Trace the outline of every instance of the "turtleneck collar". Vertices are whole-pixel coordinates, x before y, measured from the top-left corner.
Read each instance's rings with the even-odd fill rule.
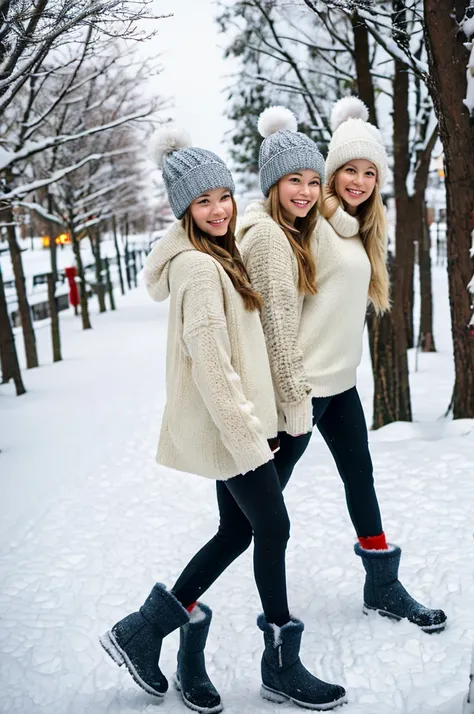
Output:
[[[333,215],[328,221],[337,233],[342,237],[348,238],[356,235],[359,233],[360,225],[358,219],[348,213],[340,206],[339,206]]]

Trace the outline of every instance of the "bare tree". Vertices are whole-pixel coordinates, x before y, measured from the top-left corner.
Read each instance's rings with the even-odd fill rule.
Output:
[[[97,30],[97,37],[122,37],[127,39],[142,40],[151,36],[142,21],[159,17],[152,12],[153,0],[143,0],[139,3],[123,0],[38,0],[33,3],[22,0],[10,0],[1,3],[0,22],[0,116],[15,101],[18,94],[32,75],[36,73],[46,57],[65,45],[74,42],[85,32],[91,29]]]
[[[14,271],[28,368],[38,366],[35,336],[26,290],[20,249],[17,240],[13,211],[13,199],[25,195],[31,190],[56,181],[60,177],[55,170],[38,184],[21,185],[21,179],[32,173],[31,159],[50,149],[94,134],[140,117],[136,113],[131,116],[121,114],[106,125],[100,124],[88,127],[78,126],[70,134],[58,131],[53,136],[41,135],[41,142],[37,140],[49,117],[61,108],[66,112],[72,95],[78,92],[78,78],[82,64],[90,52],[95,54],[109,42],[110,33],[129,39],[145,38],[146,34],[138,30],[137,21],[149,16],[149,2],[145,1],[141,5],[125,2],[52,2],[40,0],[34,5],[19,0],[2,4],[0,22],[0,112],[5,127],[0,165],[0,173],[3,177],[3,190],[0,200],[1,219],[6,228]],[[62,169],[62,175],[79,167],[76,163]],[[54,276],[56,272],[54,249],[55,243],[51,240]],[[91,78],[82,76],[83,85],[91,82]],[[83,163],[89,161],[91,157],[86,155],[81,158]]]
[[[470,299],[466,287],[471,278],[473,267],[470,257],[471,234],[474,229],[474,165],[472,159],[472,148],[474,141],[473,107],[467,107],[466,67],[468,56],[462,22],[469,20],[473,26],[474,6],[467,0],[424,0],[425,32],[429,62],[428,86],[437,114],[446,168],[448,256],[448,271],[455,368],[455,382],[452,401],[454,418],[474,418],[474,349],[468,326],[471,315]]]
[[[74,80],[62,80],[67,89],[65,102],[47,115],[38,131],[49,137],[64,135],[77,136],[75,140],[57,144],[42,152],[36,163],[40,174],[49,177],[59,174],[59,179],[47,188],[45,205],[22,201],[26,205],[54,223],[64,225],[70,234],[77,265],[81,300],[81,310],[84,330],[91,327],[87,296],[88,291],[80,249],[80,240],[88,235],[95,256],[96,272],[95,285],[101,311],[105,310],[105,277],[101,253],[101,231],[104,224],[114,213],[118,199],[125,200],[125,188],[133,185],[139,191],[141,166],[134,154],[156,119],[156,113],[163,104],[157,99],[144,97],[141,87],[143,81],[159,70],[155,60],[139,60],[129,51],[125,51],[122,45],[116,43],[100,56],[81,61],[81,67],[73,69]],[[97,126],[108,127],[105,131],[89,133],[89,129]],[[48,107],[49,93],[45,93],[44,102]],[[76,161],[84,155],[88,161]],[[37,104],[41,109],[42,103],[38,100]]]
[[[383,95],[385,107],[392,99],[392,77],[387,62],[390,58],[370,36],[364,20],[355,6],[347,12],[313,3],[297,11],[293,5],[289,11],[286,3],[267,0],[251,0],[231,5],[225,2],[221,22],[227,29],[233,17],[237,32],[228,51],[244,61],[239,81],[244,88],[237,98],[237,109],[247,106],[247,93],[259,83],[288,96],[291,106],[303,119],[302,128],[323,147],[330,136],[328,120],[331,103],[343,94],[358,92],[368,107],[371,122],[377,124],[376,96]],[[370,340],[374,380],[374,428],[395,420],[411,420],[411,411],[406,340],[397,340],[398,330],[406,331],[412,323],[413,287],[413,227],[407,228],[403,210],[397,212],[401,224],[397,230],[397,261],[393,263],[393,278],[396,309],[380,320],[369,315]],[[408,110],[408,75],[404,66],[398,74],[403,91],[397,94],[397,105],[403,108],[404,123],[396,126],[400,150],[394,152],[396,182],[402,185],[407,205],[411,198],[406,187],[410,173],[414,171],[410,158],[414,152],[411,137],[413,126],[417,127],[417,136],[421,133],[420,122],[424,115],[420,112],[412,117]],[[406,300],[406,286],[411,281],[410,300]],[[256,158],[250,156],[248,163],[252,166]],[[240,152],[246,146],[239,141]]]
[[[2,373],[2,384],[14,380],[17,395],[23,395],[26,391],[22,379],[15,343],[13,331],[8,312],[3,280],[1,266],[0,267],[0,362]]]
[[[411,42],[406,42],[402,33],[394,40],[391,36],[385,3],[369,3],[356,0],[339,0],[330,3],[344,12],[351,12],[355,4],[366,22],[372,37],[393,57],[405,63],[427,86],[435,111],[444,152],[447,199],[448,272],[455,369],[455,382],[451,403],[454,418],[469,418],[474,416],[474,353],[467,326],[470,314],[469,298],[465,287],[472,272],[472,263],[469,257],[474,199],[474,167],[471,160],[474,128],[472,117],[474,110],[474,88],[472,82],[474,59],[471,39],[474,10],[472,0],[427,0],[413,3],[409,7],[419,14],[428,55],[428,64],[418,57]]]

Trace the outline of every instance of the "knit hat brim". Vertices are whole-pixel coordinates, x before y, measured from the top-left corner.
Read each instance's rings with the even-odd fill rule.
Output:
[[[208,162],[197,165],[194,169],[187,171],[183,176],[168,187],[168,195],[171,208],[176,218],[181,219],[192,202],[202,194],[208,191],[219,188],[231,190],[232,195],[235,191],[235,185],[231,174],[229,170],[222,161],[217,161],[213,162]]]
[[[269,160],[260,167],[260,183],[261,189],[265,197],[268,197],[270,188],[284,176],[299,171],[307,169],[315,171],[320,176],[321,182],[324,182],[325,174],[325,168],[324,159],[315,145],[313,150],[311,140],[307,139],[307,144],[298,148],[290,147],[282,151],[278,151],[271,155]]]

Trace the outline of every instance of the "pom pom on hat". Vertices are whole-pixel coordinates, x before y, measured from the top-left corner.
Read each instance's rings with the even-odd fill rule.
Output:
[[[258,131],[263,138],[266,138],[279,131],[284,131],[297,132],[298,127],[297,120],[292,111],[285,107],[281,106],[272,106],[263,111],[260,115],[258,121]]]
[[[153,136],[150,142],[151,159],[161,168],[166,157],[175,152],[192,146],[192,140],[187,132],[177,127],[166,127],[157,131]]]
[[[369,116],[369,112],[367,107],[362,100],[354,96],[349,97],[345,97],[336,102],[331,113],[331,129],[333,133],[338,129],[340,125],[349,119],[361,119],[365,122],[368,122]]]

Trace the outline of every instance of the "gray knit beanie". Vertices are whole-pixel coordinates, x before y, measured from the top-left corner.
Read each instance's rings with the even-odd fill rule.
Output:
[[[211,151],[191,146],[191,138],[185,131],[173,127],[169,127],[156,132],[152,140],[151,147],[152,157],[162,171],[163,177],[172,211],[177,218],[181,219],[192,202],[203,193],[218,188],[227,188],[234,194],[235,188],[232,176],[224,161]]]
[[[259,155],[260,183],[263,194],[267,197],[271,187],[286,175],[300,170],[311,169],[318,173],[324,183],[325,164],[324,159],[316,144],[306,135],[297,131],[297,121],[295,116],[288,108],[281,106],[272,106],[262,112],[258,121],[258,129],[264,140],[261,145]]]

